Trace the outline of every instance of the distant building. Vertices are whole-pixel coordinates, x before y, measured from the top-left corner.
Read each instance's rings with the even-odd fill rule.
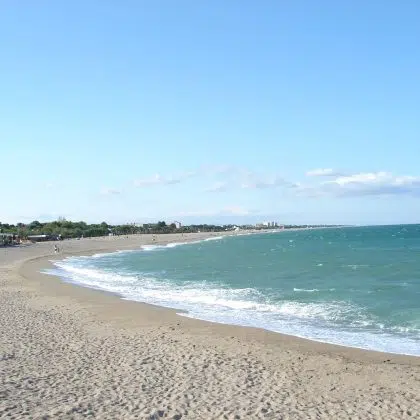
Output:
[[[270,221],[266,221],[264,222],[258,223],[254,226],[257,228],[277,228],[279,226],[278,223],[279,222]]]
[[[174,226],[175,224],[176,229],[180,229],[182,226],[181,222],[177,221],[173,222]]]

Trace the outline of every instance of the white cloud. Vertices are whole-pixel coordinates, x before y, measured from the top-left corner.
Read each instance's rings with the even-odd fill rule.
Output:
[[[314,180],[310,183],[292,182],[283,178],[276,174],[258,174],[244,168],[231,165],[222,165],[218,166],[202,166],[193,171],[180,173],[174,176],[163,176],[159,174],[149,178],[140,179],[135,181],[135,185],[141,188],[157,186],[180,184],[192,177],[197,177],[202,181],[209,180],[211,185],[207,188],[201,187],[201,191],[212,192],[221,192],[231,188],[240,188],[244,190],[257,190],[278,188],[291,191],[294,195],[302,197],[330,197],[396,195],[413,195],[420,196],[420,177],[414,176],[397,176],[387,171],[369,172],[363,172],[351,174],[344,174],[330,168],[315,169],[307,172],[306,176]],[[118,194],[119,190],[107,189],[102,194]],[[216,214],[211,211],[211,215]]]
[[[216,182],[211,186],[205,189],[206,192],[221,192],[226,191],[227,187],[227,183],[225,182]]]
[[[393,195],[413,195],[420,196],[420,177],[412,176],[397,176],[389,172],[381,171],[377,172],[369,172],[357,173],[352,175],[340,176],[333,180],[324,182],[317,186],[308,187],[304,187],[300,190],[304,195],[321,196],[335,196],[339,197],[356,196],[370,196]]]
[[[174,176],[164,176],[157,174],[148,178],[139,179],[134,181],[134,185],[139,188],[167,185],[179,184],[192,177],[208,177],[213,178],[214,183],[204,190],[207,192],[218,192],[225,191],[230,184],[234,186],[236,185],[244,189],[257,189],[272,188],[280,186],[289,187],[294,185],[289,183],[279,176],[265,177],[259,177],[253,172],[245,168],[238,167],[231,165],[218,165],[208,166],[202,166],[193,171],[187,172]]]
[[[341,176],[342,174],[335,170],[331,168],[320,168],[318,169],[311,170],[307,172],[306,171],[306,175],[312,177],[324,177],[322,176],[328,177]]]
[[[118,189],[108,188],[102,188],[101,192],[101,195],[117,195],[121,194],[121,191],[117,190]]]
[[[248,215],[255,212],[256,211],[252,212],[251,211],[239,206],[227,206],[229,207],[225,207],[222,211],[221,214],[230,215],[243,216]]]
[[[164,177],[159,174],[157,174],[149,178],[140,179],[134,181],[134,185],[139,188],[144,187],[148,187],[162,185],[169,185],[178,184],[185,180],[189,179],[198,173],[194,171],[189,171],[176,176],[172,176]]]
[[[185,180],[193,177],[198,175],[198,172],[194,170],[190,171],[188,171],[180,174],[178,178],[181,180]]]
[[[164,185],[175,184],[181,182],[181,180],[179,179],[174,178],[170,177],[171,178],[165,178],[160,175],[161,174],[157,174],[154,176],[149,178],[141,179],[134,181],[134,185],[137,187],[147,187],[159,185]]]
[[[254,214],[258,214],[258,210],[249,210],[244,208],[240,206],[232,205],[234,206],[228,206],[218,210],[205,210],[187,211],[181,212],[175,217],[202,217],[227,216],[231,215],[236,216],[244,216]]]
[[[260,179],[256,178],[253,174],[249,174],[247,180],[240,185],[244,189],[258,189],[273,188],[281,186],[287,186],[290,184],[282,178],[277,176],[272,177],[267,179]]]
[[[192,177],[199,177],[203,179],[207,177],[213,178],[214,184],[204,190],[210,192],[225,191],[229,185],[237,186],[243,189],[259,189],[281,187],[293,187],[296,185],[287,181],[278,175],[274,175],[270,177],[266,175],[259,175],[245,168],[231,165],[208,166],[202,166],[193,171],[187,172],[174,176],[165,176],[158,174],[148,178],[139,179],[133,182],[135,186],[141,188],[175,184],[179,184]]]
[[[360,184],[358,185],[366,184],[381,184],[385,182],[393,182],[393,178],[392,174],[386,172],[380,171],[382,172],[370,173],[359,173],[347,176],[338,176],[335,180],[326,182],[326,184],[330,183],[335,184],[342,186],[353,184]]]

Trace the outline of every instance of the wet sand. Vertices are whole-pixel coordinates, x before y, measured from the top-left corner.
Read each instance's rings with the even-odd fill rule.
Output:
[[[57,278],[39,273],[48,266],[51,259],[74,255],[138,248],[142,245],[154,243],[150,234],[135,236],[64,241],[59,244],[63,252],[54,256],[52,243],[44,243],[18,248],[0,248],[0,418],[37,418],[159,419],[405,419],[420,419],[420,358],[367,351],[325,344],[251,328],[215,324],[179,316],[174,310],[123,300],[115,295],[62,282]],[[157,236],[157,244],[204,239],[208,234],[174,235]]]

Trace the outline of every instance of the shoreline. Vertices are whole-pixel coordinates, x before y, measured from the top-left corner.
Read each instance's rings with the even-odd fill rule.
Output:
[[[371,418],[403,418],[399,406],[410,412],[410,400],[415,413],[420,413],[420,401],[415,400],[420,378],[420,357],[373,351],[320,342],[251,327],[214,323],[178,315],[179,310],[123,299],[116,294],[66,282],[56,276],[38,272],[48,267],[49,261],[74,256],[139,249],[141,245],[165,245],[171,242],[189,242],[223,234],[216,233],[212,235],[159,237],[156,243],[143,235],[133,238],[72,240],[60,243],[64,251],[56,255],[51,253],[52,243],[35,244],[28,247],[0,250],[0,277],[5,307],[15,306],[6,313],[0,312],[6,321],[6,344],[0,344],[1,356],[13,366],[14,359],[26,368],[40,362],[26,348],[34,350],[46,345],[42,339],[45,335],[58,343],[70,334],[69,346],[81,349],[86,370],[93,363],[97,364],[98,386],[105,389],[113,380],[124,381],[117,386],[124,401],[131,395],[145,392],[119,378],[124,374],[147,385],[147,375],[155,376],[154,364],[160,375],[167,370],[173,373],[167,379],[175,391],[168,397],[158,377],[151,393],[142,395],[148,403],[143,407],[128,406],[117,412],[104,400],[93,411],[99,418],[131,418],[127,413],[138,412],[142,418],[165,405],[162,409],[169,416],[181,414],[183,418],[232,418],[280,418],[282,414],[298,418],[308,418],[308,410],[315,410],[314,401],[322,397],[317,403],[323,405],[318,418],[328,418],[360,413]],[[60,382],[56,400],[43,404],[40,395],[27,399],[53,415],[60,399],[69,387],[76,396],[71,404],[73,410],[85,401],[86,385],[78,382],[88,380],[82,371],[73,378],[77,386]],[[39,337],[31,335],[27,327],[14,332],[14,324],[29,325],[41,317],[51,330],[40,322],[37,330]],[[5,402],[0,402],[0,410],[10,408],[20,391],[15,390]],[[73,365],[81,354],[60,350]],[[279,395],[286,390],[292,402],[289,407],[280,402]],[[153,355],[154,363],[137,364],[146,354]],[[373,407],[373,402],[382,399],[384,395],[393,402]],[[66,363],[60,358],[52,364],[61,371]],[[363,397],[366,404],[351,397],[354,393]],[[104,349],[106,357],[100,356],[93,348]],[[102,344],[90,348],[90,343],[97,341]],[[185,408],[185,398],[189,400],[190,408]],[[119,360],[119,353],[124,353],[126,358]],[[188,356],[190,361],[186,366],[183,359]],[[40,413],[34,404],[32,413]],[[189,392],[195,397],[185,397]],[[302,404],[308,407],[302,412]]]
[[[50,258],[46,256],[38,257],[24,262],[19,271],[21,275],[27,279],[35,275],[48,276],[56,279],[55,281],[84,289],[88,289],[112,296],[121,301],[126,302],[132,302],[141,305],[158,308],[162,311],[169,311],[176,316],[181,317],[178,313],[188,313],[188,311],[167,306],[163,306],[151,303],[129,299],[115,292],[108,291],[100,288],[91,287],[87,285],[66,281],[58,275],[41,272],[44,270],[50,269],[55,267],[52,261],[59,261],[70,257],[87,256],[92,256],[96,254],[113,254],[121,252],[130,252],[141,251],[143,245],[152,246],[165,246],[172,243],[178,243],[182,244],[195,243],[214,238],[234,236],[232,233],[206,233],[198,234],[199,238],[191,238],[187,236],[181,237],[186,241],[180,242],[165,240],[165,235],[161,235],[162,240],[158,242],[153,242],[144,244],[137,248],[116,249],[115,246],[101,249],[86,249],[82,251],[68,253],[52,254]],[[306,342],[305,346],[313,347],[313,343],[329,347],[334,348],[334,353],[359,351],[363,353],[363,357],[365,352],[371,352],[376,354],[380,357],[387,357],[408,358],[412,358],[420,363],[420,356],[407,354],[386,352],[358,347],[348,346],[344,344],[337,344],[273,331],[258,327],[252,327],[235,324],[220,323],[191,317],[187,318],[193,321],[207,323],[217,326],[226,326],[230,328],[245,328],[260,331],[264,334],[275,335],[279,335],[289,340],[294,340]],[[254,234],[277,233],[269,231],[256,231],[247,234]],[[35,259],[37,262],[35,266],[31,266]]]
[[[226,325],[232,327],[253,328],[264,331],[271,334],[279,334],[293,339],[297,339],[345,349],[351,349],[372,352],[390,356],[396,356],[420,358],[420,355],[393,352],[371,349],[343,344],[324,341],[302,336],[289,334],[283,332],[275,331],[259,327],[255,327],[238,324],[233,324],[208,320],[191,316],[188,318],[201,322],[208,322],[217,325]],[[42,271],[55,268],[55,266],[50,260],[44,261],[37,269],[40,274],[56,277],[61,282],[71,284],[76,286],[95,290],[115,296],[124,301],[129,301],[151,306],[160,307],[175,312],[180,316],[185,316],[181,314],[188,314],[189,310],[171,307],[129,298],[116,292],[106,290],[100,287],[88,286],[90,285],[65,280],[60,275],[51,273],[42,273]],[[58,255],[54,255],[54,260],[59,261],[71,257],[87,256],[85,257],[101,254],[117,254],[117,253],[142,251],[142,247],[135,249],[128,249],[122,250],[113,248],[99,252],[92,252],[88,251],[65,256],[60,259]],[[223,237],[237,236],[232,234],[221,234],[215,233],[202,239],[194,240],[187,240],[184,242],[176,242],[178,245],[184,245],[190,243],[196,243],[208,240],[216,240]],[[146,246],[160,246],[164,247],[167,245],[175,242],[167,241],[149,244]],[[262,232],[256,231],[244,235],[271,233],[277,233],[274,231],[268,231]]]
[[[210,323],[216,325],[224,325],[231,327],[249,328],[263,331],[264,333],[269,334],[281,335],[290,339],[303,340],[312,343],[316,343],[323,345],[332,346],[338,348],[333,351],[341,352],[339,349],[343,349],[343,352],[347,350],[358,350],[364,352],[373,352],[384,357],[388,356],[410,358],[417,358],[420,365],[420,355],[409,354],[384,351],[359,347],[319,340],[302,336],[289,334],[282,332],[275,331],[259,327],[248,326],[244,325],[219,322],[188,316],[189,310],[183,309],[132,299],[113,291],[106,290],[100,287],[96,287],[81,283],[64,280],[59,274],[47,273],[43,271],[56,268],[54,263],[46,257],[41,257],[35,268],[28,268],[32,273],[25,274],[27,271],[26,266],[21,273],[25,279],[33,275],[33,270],[37,270],[38,274],[55,277],[60,282],[78,287],[89,289],[114,296],[120,300],[128,302],[132,302],[148,306],[161,308],[163,310],[168,310],[179,316],[186,316],[190,319],[200,322]],[[141,249],[128,249],[126,250],[121,250],[98,252],[93,253],[85,252],[78,254],[66,255],[64,259],[71,257],[85,256],[87,257],[99,254],[109,255],[124,252],[132,252],[141,251]],[[23,263],[31,265],[32,260]],[[64,260],[60,258],[53,258],[58,261]],[[196,241],[184,242],[186,243],[196,243]]]

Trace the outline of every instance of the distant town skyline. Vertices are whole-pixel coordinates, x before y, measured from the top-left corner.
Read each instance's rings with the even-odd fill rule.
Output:
[[[1,195],[0,222],[50,221],[62,217],[90,222],[120,223],[174,220],[184,223],[257,223],[268,219],[287,224],[350,224],[365,225],[420,222],[420,121],[420,52],[418,47],[420,3],[384,1],[380,4],[358,0],[352,2],[312,1],[280,2],[235,1],[142,3],[129,0],[123,4],[76,0],[70,3],[26,4],[7,2],[0,7],[0,46],[2,53],[2,76],[0,80]]]

